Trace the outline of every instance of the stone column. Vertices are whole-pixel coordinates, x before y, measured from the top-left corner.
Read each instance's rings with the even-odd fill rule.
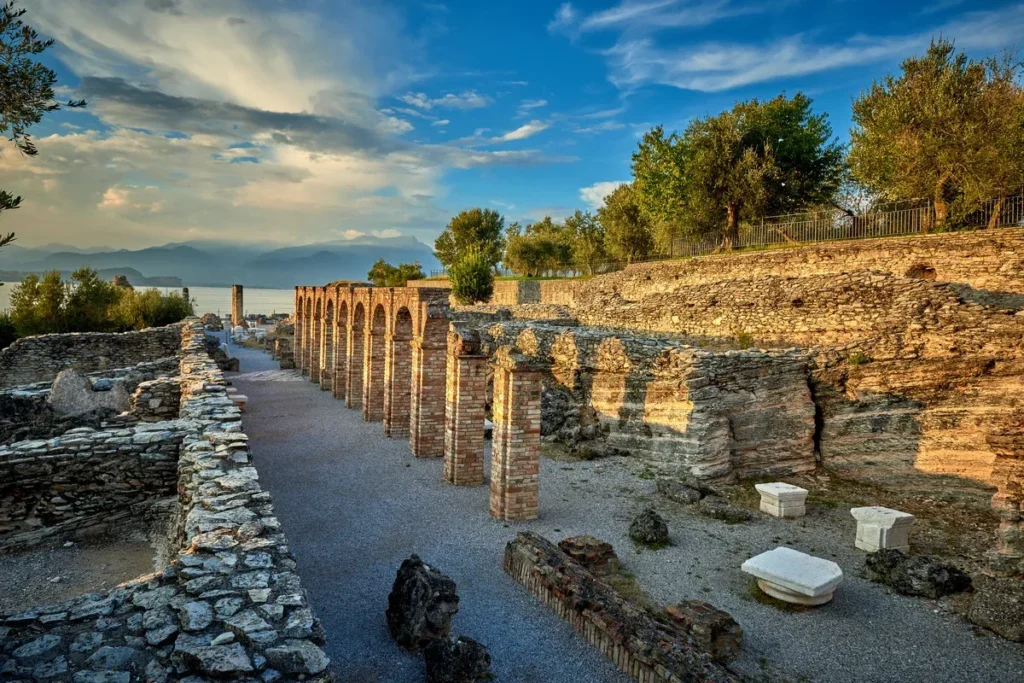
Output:
[[[187,287],[182,287],[182,297],[187,304],[190,300],[190,295],[189,288]]]
[[[538,513],[541,406],[541,370],[524,356],[507,347],[502,347],[495,355],[493,363],[495,372],[493,410],[494,432],[493,440],[490,491],[490,512],[493,517],[507,521],[535,519]]]
[[[1010,577],[1024,574],[1024,407],[1018,407],[1012,411],[998,429],[989,434],[986,438],[996,457],[992,472],[992,479],[998,489],[992,500],[992,506],[1000,518],[997,545],[988,555],[989,574]]]
[[[410,345],[411,339],[394,334],[390,334],[385,338],[386,352],[384,372],[384,392],[383,419],[385,436],[399,438],[409,436],[410,416],[411,370],[412,366]]]
[[[232,317],[232,326],[236,326],[241,325],[244,318],[243,295],[243,285],[232,284],[232,301],[231,305]]]
[[[319,383],[321,378],[320,369],[320,352],[322,332],[322,321],[321,317],[322,313],[314,303],[314,318],[311,325],[312,329],[309,367],[310,367],[309,377],[311,382]]]
[[[306,376],[311,376],[311,359],[312,345],[314,334],[314,326],[315,322],[313,309],[313,305],[307,298],[307,303],[304,324],[304,331],[302,349],[302,373]]]
[[[342,400],[346,398],[346,394],[348,382],[348,368],[347,364],[348,356],[348,341],[347,320],[348,310],[346,306],[344,316],[340,309],[335,316],[333,334],[334,343],[333,347],[332,372],[333,379],[332,390],[332,396],[336,399]]]
[[[324,391],[332,390],[333,372],[332,364],[333,362],[333,321],[325,318],[321,321],[320,344],[320,360],[319,364],[320,380],[320,389]]]
[[[484,484],[484,424],[486,409],[486,390],[487,356],[480,353],[479,335],[453,322],[449,328],[447,354],[447,371],[445,383],[444,479],[452,484],[470,486]]]

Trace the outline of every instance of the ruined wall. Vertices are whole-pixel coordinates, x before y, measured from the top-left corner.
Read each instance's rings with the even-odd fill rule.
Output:
[[[484,333],[488,352],[508,343],[547,364],[543,433],[547,437],[598,453],[622,453],[645,459],[661,471],[719,478],[776,475],[812,470],[815,466],[815,410],[808,384],[808,354],[797,351],[744,351],[712,352],[690,347],[680,342],[581,327],[568,328],[527,323],[504,323],[491,326]]]
[[[290,552],[267,493],[261,489],[241,425],[239,411],[226,393],[227,385],[215,362],[206,354],[202,328],[197,318],[187,321],[181,362],[182,396],[180,424],[187,426],[178,451],[173,476],[178,491],[179,515],[170,541],[175,557],[168,567],[103,593],[91,594],[17,615],[0,616],[0,670],[13,680],[46,679],[88,681],[216,679],[280,681],[329,681],[328,660],[320,646],[324,641],[323,629],[310,610]]]
[[[70,368],[85,373],[116,368],[123,368],[146,361],[153,361],[175,355],[180,345],[181,337],[181,324],[124,333],[81,333],[41,335],[21,338],[0,352],[0,388],[4,388],[51,380],[62,370]]]
[[[51,536],[62,535],[128,516],[133,508],[143,507],[154,499],[173,495],[177,478],[177,456],[184,434],[183,426],[175,423],[160,423],[129,428],[98,431],[87,427],[74,429],[54,439],[18,442],[0,448],[0,548],[33,544]]]

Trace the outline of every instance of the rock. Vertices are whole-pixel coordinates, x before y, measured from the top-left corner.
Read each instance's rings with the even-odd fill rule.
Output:
[[[250,659],[244,647],[239,643],[232,643],[227,645],[219,645],[200,648],[195,652],[187,656],[187,659],[203,673],[212,676],[229,676],[234,674],[250,672],[254,670]]]
[[[389,597],[386,618],[392,638],[401,646],[413,651],[419,651],[432,640],[447,638],[452,617],[458,612],[459,602],[455,582],[435,568],[425,564],[414,554],[404,561],[398,571]]]
[[[1024,582],[1019,578],[996,578],[983,576],[974,581],[974,595],[967,616],[972,623],[990,630],[1011,641],[1024,642]]]
[[[102,645],[104,638],[102,634],[94,632],[83,632],[78,635],[71,644],[70,651],[74,653],[88,653],[93,651]]]
[[[130,683],[131,676],[128,672],[106,671],[77,671],[72,678],[73,683]]]
[[[86,664],[89,668],[97,670],[111,670],[115,671],[127,669],[133,658],[138,654],[137,650],[127,647],[123,647],[103,646],[86,660]]]
[[[268,663],[271,667],[285,673],[316,674],[325,670],[330,661],[320,648],[308,641],[300,640],[286,640],[282,646],[268,648],[264,653]]]
[[[718,609],[709,603],[697,600],[689,600],[664,609],[677,626],[684,632],[690,635],[697,644],[719,662],[725,664],[739,656],[743,640],[743,631],[736,621],[727,612]]]
[[[490,664],[491,658],[485,646],[467,637],[460,637],[454,641],[445,638],[431,641],[424,650],[427,683],[472,683],[491,678]]]
[[[611,544],[589,535],[568,537],[557,543],[560,549],[587,569],[596,574],[606,574],[618,565],[618,559]]]
[[[865,566],[871,580],[890,586],[897,592],[906,595],[922,596],[934,599],[969,590],[972,585],[972,580],[967,574],[952,566],[926,556],[908,556],[898,550],[884,549],[867,555]]]
[[[23,645],[14,650],[12,654],[15,659],[30,661],[40,661],[54,657],[57,653],[57,648],[62,644],[62,638],[58,635],[48,634],[42,636]]]
[[[629,536],[634,542],[649,546],[660,546],[668,543],[668,528],[666,522],[652,507],[648,507],[639,514],[632,522],[629,529]]]
[[[693,504],[698,502],[702,499],[704,494],[699,490],[677,480],[664,478],[661,478],[656,481],[656,488],[658,492],[667,498],[675,502],[685,505]]]
[[[752,513],[745,508],[730,504],[723,499],[715,497],[705,497],[700,502],[697,509],[702,515],[723,521],[729,524],[734,524],[749,521],[752,517]]]
[[[293,611],[289,616],[286,622],[283,635],[287,638],[304,638],[311,637],[314,632],[315,621],[310,609],[304,608]]]
[[[186,631],[201,631],[211,624],[213,620],[213,610],[209,603],[201,601],[193,601],[183,604],[179,610],[179,618],[182,629]]]
[[[114,382],[109,391],[95,391],[88,377],[71,369],[66,369],[61,371],[53,381],[48,401],[54,412],[63,415],[78,415],[106,409],[119,413],[129,409],[130,395],[123,382]]]
[[[62,654],[52,661],[39,664],[33,671],[33,677],[39,680],[43,680],[57,677],[65,674],[68,670],[68,663],[66,658]]]

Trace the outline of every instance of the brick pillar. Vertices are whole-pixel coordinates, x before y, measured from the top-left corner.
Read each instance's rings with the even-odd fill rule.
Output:
[[[365,337],[365,322],[361,319],[354,319],[349,327],[348,334],[347,357],[346,362],[347,366],[346,407],[353,409],[361,408],[363,392],[363,372]]]
[[[365,422],[383,421],[383,404],[385,388],[384,379],[384,369],[386,352],[385,341],[385,320],[375,320],[377,316],[373,315],[367,329],[363,367],[363,418]]]
[[[493,517],[507,521],[535,519],[538,512],[541,405],[541,371],[525,357],[504,346],[495,354],[495,364],[493,412],[494,430],[492,453],[490,495],[490,512]]]
[[[347,312],[343,313],[340,310],[335,319],[333,335],[334,345],[332,397],[345,400],[348,382],[348,352],[347,348],[348,344]]]
[[[317,316],[312,322],[312,333],[309,365],[310,369],[309,376],[311,381],[318,384],[320,380],[320,352],[322,332],[322,320]],[[319,314],[316,308],[314,313]]]
[[[469,486],[484,484],[484,423],[486,411],[486,390],[487,356],[480,353],[479,336],[452,323],[448,334],[444,440],[444,477],[450,484]]]
[[[298,300],[295,309],[294,337],[293,342],[292,352],[294,367],[302,369],[302,349],[304,330],[304,307]]]
[[[320,390],[327,391],[332,389],[333,375],[332,368],[333,358],[333,321],[325,318],[321,324],[320,363]]]
[[[410,338],[393,334],[387,336],[385,344],[387,348],[384,371],[384,389],[383,418],[385,436],[397,438],[409,437],[410,415],[411,373],[412,367]]]
[[[236,326],[241,325],[244,318],[243,295],[243,285],[232,284],[232,300],[231,304],[232,318],[232,326]]]
[[[1024,575],[1024,407],[1013,408],[1000,426],[985,438],[996,456],[992,472],[992,479],[998,489],[992,500],[992,505],[1000,520],[996,547],[988,553],[988,573],[997,576],[1011,576]]]
[[[310,376],[311,351],[313,332],[313,319],[312,304],[307,300],[306,310],[303,327],[304,332],[302,343],[302,362],[301,367],[303,376]]]

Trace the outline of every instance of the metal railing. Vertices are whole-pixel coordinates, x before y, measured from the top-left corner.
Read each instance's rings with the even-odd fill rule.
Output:
[[[887,205],[886,209],[852,216],[838,209],[768,217],[742,223],[734,249],[770,248],[776,246],[897,236],[927,233],[940,227],[944,229],[967,230],[1002,227],[1024,227],[1024,188],[1018,193],[984,201],[975,210],[953,219],[945,226],[937,226],[935,207],[931,200],[907,200]],[[722,250],[721,237],[682,237],[672,241],[669,253],[632,261],[632,263],[665,260],[676,258],[708,255]],[[571,263],[550,272],[549,276],[570,276],[578,274]],[[609,261],[603,264],[599,272],[609,272],[627,264]],[[512,276],[512,270],[500,266],[495,273],[500,276]],[[430,277],[446,276],[446,268],[430,270]]]

